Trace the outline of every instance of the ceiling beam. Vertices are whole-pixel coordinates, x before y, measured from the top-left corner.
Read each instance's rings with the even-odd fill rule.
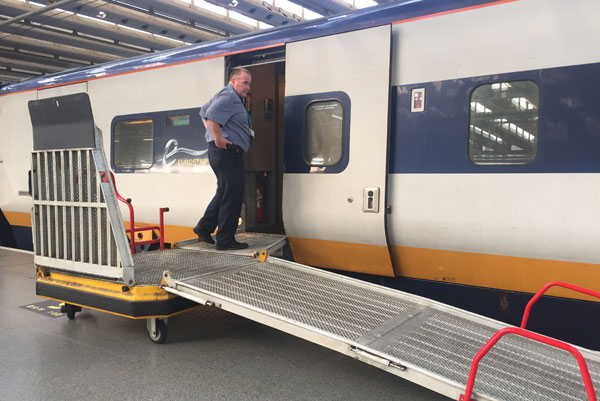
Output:
[[[270,4],[265,1],[251,0],[207,0],[208,2],[225,8],[231,11],[237,12],[247,17],[255,19],[274,26],[282,26],[303,21],[302,18],[294,14],[283,10]]]
[[[150,33],[136,31],[118,26],[112,23],[107,23],[98,19],[93,19],[76,15],[64,10],[51,10],[42,15],[33,16],[31,20],[43,25],[47,25],[67,30],[103,38],[109,39],[116,43],[128,44],[153,50],[164,50],[175,47],[184,45],[184,42],[177,42],[154,35]],[[0,6],[0,14],[9,15],[14,14],[28,10],[34,10],[40,8],[29,3],[23,3],[17,0],[4,0]]]
[[[0,68],[0,78],[11,79],[18,81],[29,78],[33,76],[39,76],[43,74],[15,71],[11,69],[6,69]]]
[[[22,70],[26,71],[37,72],[47,74],[58,72],[64,70],[64,68],[55,66],[45,65],[40,63],[8,58],[0,56],[0,66]]]
[[[65,6],[79,0],[62,0],[58,2],[50,5],[26,12],[26,13],[16,16],[13,18],[0,22],[0,27],[16,22],[22,21],[27,18],[34,16],[39,15],[57,8]]]
[[[326,16],[338,14],[345,13],[354,9],[351,5],[340,0],[289,0],[294,3],[300,5],[305,8],[315,12],[324,16]]]
[[[168,17],[189,23],[195,26],[201,26],[212,30],[223,35],[228,36],[257,30],[257,27],[233,20],[229,17],[218,14],[192,4],[187,4],[179,0],[111,0],[115,4],[133,7],[143,10],[154,16],[161,17]]]
[[[139,49],[129,46],[112,43],[108,41],[89,37],[48,27],[38,25],[34,23],[29,24],[15,23],[8,26],[3,26],[3,31],[7,33],[71,46],[116,55],[122,57],[130,57],[142,54],[149,52],[144,49]],[[0,33],[0,40],[5,35]]]
[[[0,57],[35,63],[57,67],[64,69],[72,68],[90,64],[88,63],[80,63],[72,61],[63,60],[57,57],[39,55],[21,51],[18,49],[7,49],[0,47]]]
[[[0,34],[0,45],[4,46],[42,53],[58,57],[92,63],[99,63],[117,60],[121,58],[115,55],[81,48],[27,37],[15,35]]]

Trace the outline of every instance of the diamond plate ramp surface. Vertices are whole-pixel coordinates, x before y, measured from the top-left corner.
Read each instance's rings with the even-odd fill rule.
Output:
[[[274,260],[270,263],[253,262],[241,268],[177,281],[189,295],[196,291],[200,299],[215,299],[223,302],[237,305],[239,315],[239,307],[321,333],[347,346],[346,350],[356,348],[406,368],[406,376],[385,366],[381,368],[403,377],[415,374],[423,376],[415,382],[430,383],[427,387],[453,397],[460,391],[464,392],[472,359],[481,348],[503,324],[429,300],[337,275],[282,261]],[[476,399],[518,401],[583,400],[587,398],[576,359],[567,352],[514,335],[507,335],[481,361],[475,387]],[[598,354],[583,350],[596,388],[600,387],[600,358]]]

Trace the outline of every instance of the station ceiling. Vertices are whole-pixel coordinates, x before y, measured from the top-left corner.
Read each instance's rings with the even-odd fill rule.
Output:
[[[287,25],[308,19],[348,12],[354,9],[395,0],[207,0],[115,0],[0,0],[0,86],[32,77],[167,49],[271,27]]]

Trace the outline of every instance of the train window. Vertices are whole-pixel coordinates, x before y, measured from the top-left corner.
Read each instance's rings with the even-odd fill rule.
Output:
[[[113,162],[116,169],[144,169],[152,167],[153,157],[154,123],[152,119],[140,119],[136,120],[117,121],[114,127],[113,146]]]
[[[175,126],[189,126],[190,124],[190,116],[189,114],[186,114],[182,115],[171,115],[167,116],[167,125],[168,127]]]
[[[316,101],[309,103],[305,110],[305,130],[304,135],[305,141],[304,154],[306,162],[312,166],[333,166],[340,162],[342,156],[343,112],[342,104],[337,100],[326,100],[324,101]]]
[[[502,82],[479,86],[473,92],[470,102],[469,157],[475,164],[525,164],[536,158],[538,142],[539,90],[537,84],[531,81],[515,81],[513,82]]]

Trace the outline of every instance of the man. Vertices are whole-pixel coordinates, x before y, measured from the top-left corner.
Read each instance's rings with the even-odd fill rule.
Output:
[[[223,250],[244,249],[248,247],[248,243],[240,243],[235,240],[235,234],[240,216],[244,193],[244,182],[243,153],[249,150],[251,134],[250,118],[242,102],[250,90],[251,78],[250,72],[243,68],[234,68],[230,75],[229,84],[218,92],[200,111],[200,116],[206,128],[205,136],[209,146],[208,153],[209,163],[217,178],[217,192],[209,204],[203,216],[193,230],[203,242],[215,244],[211,234],[218,226],[216,238],[216,249]]]

